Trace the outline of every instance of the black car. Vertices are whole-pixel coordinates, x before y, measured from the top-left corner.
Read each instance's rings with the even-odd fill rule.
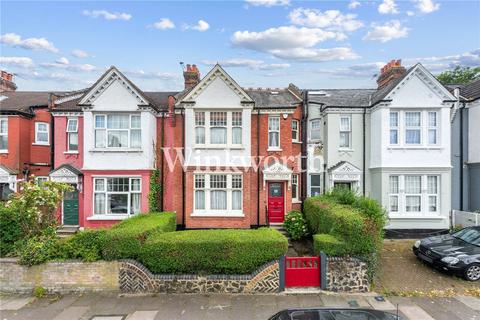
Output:
[[[402,320],[403,318],[394,314],[378,310],[364,309],[333,308],[307,308],[303,309],[299,308],[300,309],[287,309],[281,311],[268,319],[271,320]]]
[[[478,281],[480,278],[480,226],[475,227],[467,227],[457,232],[445,235],[431,237],[416,241],[412,249],[415,255],[422,260],[434,266],[454,273],[462,276],[466,279],[472,281]]]

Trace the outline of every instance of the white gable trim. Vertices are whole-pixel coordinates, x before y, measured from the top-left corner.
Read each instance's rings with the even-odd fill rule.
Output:
[[[149,105],[149,102],[144,98],[142,94],[132,87],[128,79],[120,72],[114,67],[112,67],[103,75],[95,86],[91,90],[86,93],[84,97],[80,100],[79,105],[90,105],[112,84],[116,81],[119,81],[130,94],[137,100],[139,105]]]
[[[222,79],[227,86],[232,89],[237,96],[244,102],[253,102],[252,98],[236,83],[233,79],[221,66],[217,64],[212,69],[184,98],[179,101],[179,103],[185,102],[189,102],[194,100],[218,77]]]
[[[287,167],[279,162],[276,162],[271,165],[267,167],[263,170],[264,186],[264,190],[266,185],[266,181],[287,181],[288,183],[288,187],[290,190],[291,182],[292,170]]]
[[[332,187],[334,181],[357,182],[361,180],[361,177],[362,171],[358,168],[349,162],[345,162],[337,168],[334,168],[336,169],[330,171],[330,180],[332,184]]]
[[[65,167],[60,167],[49,174],[51,181],[67,183],[72,183],[77,184],[79,180],[78,175],[67,168]]]
[[[417,77],[435,93],[440,99],[445,100],[457,100],[422,64],[417,64],[404,79],[393,88],[388,94],[385,98],[385,100],[392,100],[394,97],[409,80],[413,77]]]

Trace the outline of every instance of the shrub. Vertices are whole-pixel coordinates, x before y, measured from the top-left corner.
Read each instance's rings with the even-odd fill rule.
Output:
[[[79,259],[86,262],[90,262],[102,259],[102,250],[106,244],[106,238],[107,230],[103,229],[91,230],[82,231],[69,238],[62,240],[59,245],[59,256],[68,259]]]
[[[315,234],[313,236],[313,240],[314,254],[319,255],[322,251],[326,254],[330,256],[340,256],[344,255],[349,252],[345,242],[332,235],[328,234]]]
[[[46,294],[46,289],[43,287],[35,287],[33,290],[33,295],[37,298],[43,298]]]
[[[140,261],[154,273],[204,273],[213,274],[217,273],[232,274],[243,274],[252,272],[264,264],[278,258],[286,253],[288,246],[288,241],[282,234],[275,230],[267,228],[262,228],[255,230],[193,230],[159,234],[154,235],[147,239],[140,252]]]
[[[46,235],[34,236],[29,238],[25,240],[18,241],[15,245],[19,258],[19,263],[25,265],[30,266],[39,264],[58,258],[60,250],[59,249],[59,242],[58,238],[54,235],[48,234],[44,234]]]
[[[296,240],[300,239],[308,235],[308,231],[306,221],[303,216],[303,214],[299,211],[294,210],[290,212],[286,215],[284,223],[284,227],[291,239]]]
[[[22,230],[20,224],[20,218],[18,212],[12,209],[7,207],[2,203],[0,203],[0,256],[3,257],[13,252],[14,247],[14,243],[19,240],[22,236]]]
[[[136,259],[147,237],[154,234],[175,231],[176,227],[176,217],[175,213],[167,212],[162,213],[153,213],[143,214],[127,219],[107,230],[105,237],[106,244],[103,249],[102,254],[103,258],[107,260],[120,259]]]

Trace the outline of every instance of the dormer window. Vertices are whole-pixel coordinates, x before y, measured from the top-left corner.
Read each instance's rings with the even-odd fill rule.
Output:
[[[99,114],[95,115],[94,129],[95,131],[95,148],[132,148],[137,149],[141,148],[141,116],[137,114]]]

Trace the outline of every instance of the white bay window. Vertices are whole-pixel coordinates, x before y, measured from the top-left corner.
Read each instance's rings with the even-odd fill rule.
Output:
[[[416,111],[394,110],[389,112],[389,145],[401,147],[405,146],[417,148],[438,146],[440,142],[439,136],[440,130],[440,113],[437,111],[424,110]]]
[[[225,147],[229,146],[236,147],[240,147],[243,142],[243,111],[194,111],[195,127],[195,146],[200,147]]]
[[[110,214],[129,215],[139,213],[141,209],[141,178],[119,177],[103,177],[99,178],[94,178],[94,215],[106,215]]]
[[[229,174],[199,173],[194,175],[194,210],[193,215],[216,215],[220,216],[243,215],[242,211],[243,203],[243,178],[241,174]]]
[[[94,121],[95,139],[95,148],[126,148],[141,149],[141,116],[137,114],[97,114]]]

